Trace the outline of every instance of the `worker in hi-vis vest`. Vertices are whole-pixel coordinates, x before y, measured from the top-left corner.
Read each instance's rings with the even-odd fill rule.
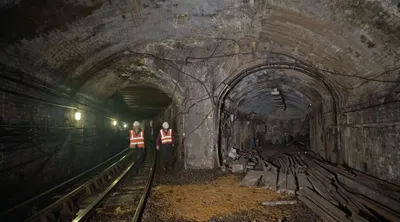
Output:
[[[169,124],[165,121],[162,125],[162,128],[159,133],[158,137],[156,141],[156,146],[157,150],[159,150],[161,155],[160,162],[161,167],[165,170],[168,168],[172,168],[172,160],[173,152],[174,142],[172,134],[172,129],[169,128]]]
[[[133,129],[129,131],[130,141],[130,148],[135,150],[136,154],[136,157],[133,168],[135,173],[139,173],[140,168],[145,159],[145,144],[144,133],[143,129],[141,129],[140,123],[136,120],[133,125]]]

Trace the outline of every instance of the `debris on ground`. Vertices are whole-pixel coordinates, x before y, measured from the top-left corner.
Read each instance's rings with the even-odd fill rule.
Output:
[[[372,177],[360,172],[351,171],[344,167],[333,165],[327,162],[317,154],[311,151],[305,152],[280,153],[264,158],[260,155],[260,159],[265,159],[263,169],[264,173],[263,177],[265,185],[274,189],[273,182],[276,178],[276,189],[278,193],[296,194],[299,200],[301,201],[322,218],[327,221],[379,221],[383,220],[394,221],[400,221],[400,187]],[[276,175],[271,165],[276,166],[277,171]],[[386,195],[384,191],[390,191]]]
[[[178,185],[195,184],[212,180],[225,176],[230,175],[228,172],[222,172],[221,170],[215,169],[209,170],[211,169],[183,169],[183,166],[177,166],[174,170],[166,171],[158,170],[156,172],[153,185],[155,186],[160,185]]]
[[[284,205],[296,204],[298,203],[297,200],[287,200],[289,201],[284,200],[282,201],[266,201],[261,203],[261,205],[265,206],[269,206]]]
[[[240,158],[231,164],[231,171],[234,173],[240,173],[245,171],[247,167],[248,159],[242,157]]]
[[[249,170],[246,174],[246,175],[242,180],[240,183],[241,186],[258,186],[263,175],[263,171]]]
[[[268,200],[278,200],[280,195],[272,191],[260,188],[240,187],[237,176],[227,176],[216,180],[204,183],[174,186],[161,186],[154,188],[154,195],[159,197],[158,201],[160,205],[160,209],[168,216],[174,217],[173,216],[202,221],[207,221],[212,217],[220,214],[222,215],[235,212],[243,211],[256,210],[261,208],[259,203]],[[281,216],[279,211],[277,216]],[[272,210],[271,214],[276,213]]]
[[[227,158],[224,159],[224,163],[222,167],[221,167],[223,170],[228,169],[233,173],[242,173],[255,168],[258,163],[257,157],[258,155],[256,150],[248,151],[239,151],[235,148],[231,146],[229,153],[227,154]]]
[[[400,221],[400,186],[388,183],[360,172],[357,172],[345,166],[336,166],[327,162],[319,155],[309,150],[300,152],[287,149],[287,152],[276,152],[272,155],[263,155],[263,151],[268,149],[257,148],[231,152],[235,154],[227,157],[224,163],[226,168],[234,172],[247,172],[247,174],[241,183],[244,186],[262,186],[270,190],[275,190],[279,193],[291,195],[297,195],[298,199],[305,204],[322,218],[328,221],[366,221],[373,220],[378,221],[383,220],[396,221]],[[236,158],[228,158],[233,155]]]
[[[310,208],[320,215],[320,217],[326,220],[339,221],[400,221],[400,198],[396,195],[400,195],[400,187],[372,177],[360,172],[349,172],[348,169],[325,162],[321,157],[314,153],[310,152],[300,156],[302,161],[308,165],[307,174],[310,185],[299,190],[298,194],[298,198]]]
[[[173,171],[157,171],[154,183],[155,188],[150,195],[142,218],[142,222],[196,222],[200,221],[217,222],[276,222],[280,219],[286,222],[311,222],[320,221],[314,212],[301,203],[290,205],[262,206],[261,203],[267,201],[277,201],[292,200],[294,196],[288,196],[260,187],[240,187],[240,179],[244,177],[243,173],[233,175],[217,169],[209,170],[195,170],[191,169],[185,170],[179,168]],[[210,218],[205,220],[195,219],[194,215],[198,210],[200,213],[200,218]],[[251,194],[252,201],[247,198],[249,190],[254,190],[256,192]],[[254,195],[259,195],[258,192],[262,192],[261,198],[255,199]],[[190,212],[189,217],[183,212]],[[220,198],[211,198],[216,195]],[[247,192],[243,192],[243,190],[248,190]],[[268,196],[267,200],[264,195]],[[170,201],[174,202],[169,205]]]

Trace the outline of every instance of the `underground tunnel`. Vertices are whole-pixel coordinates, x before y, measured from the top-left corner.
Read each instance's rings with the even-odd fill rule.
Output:
[[[303,144],[308,143],[310,139],[313,140],[312,145],[319,147],[320,145],[315,144],[318,137],[314,135],[310,137],[310,124],[309,119],[312,111],[317,112],[323,109],[328,110],[332,109],[333,102],[329,90],[322,84],[314,78],[293,70],[269,69],[263,70],[258,69],[239,80],[226,95],[223,105],[221,127],[221,134],[223,142],[223,152],[227,153],[229,147],[236,147],[243,149],[250,144],[255,143],[251,146],[267,147],[267,144],[285,144],[293,139],[304,141],[296,141]],[[313,129],[320,126],[313,126]]]
[[[305,221],[400,221],[400,86],[400,0],[303,1],[247,0],[113,0],[60,0],[50,1],[6,0],[0,2],[1,33],[0,38],[0,126],[0,200],[0,221],[9,221]]]

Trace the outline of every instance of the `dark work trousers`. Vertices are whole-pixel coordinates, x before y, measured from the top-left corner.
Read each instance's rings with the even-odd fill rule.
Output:
[[[161,144],[160,147],[160,164],[162,168],[172,167],[172,163],[173,149],[172,144]]]
[[[133,168],[134,168],[134,172],[137,173],[138,173],[146,157],[146,152],[145,148],[135,148],[135,152],[136,152],[135,154],[136,156]]]

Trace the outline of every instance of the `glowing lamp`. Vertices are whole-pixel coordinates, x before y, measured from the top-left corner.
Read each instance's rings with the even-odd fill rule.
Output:
[[[75,112],[75,116],[74,114],[75,120],[77,120],[77,121],[81,119],[81,113],[79,112]]]
[[[117,125],[117,121],[115,120],[112,121],[113,126],[116,126]]]

